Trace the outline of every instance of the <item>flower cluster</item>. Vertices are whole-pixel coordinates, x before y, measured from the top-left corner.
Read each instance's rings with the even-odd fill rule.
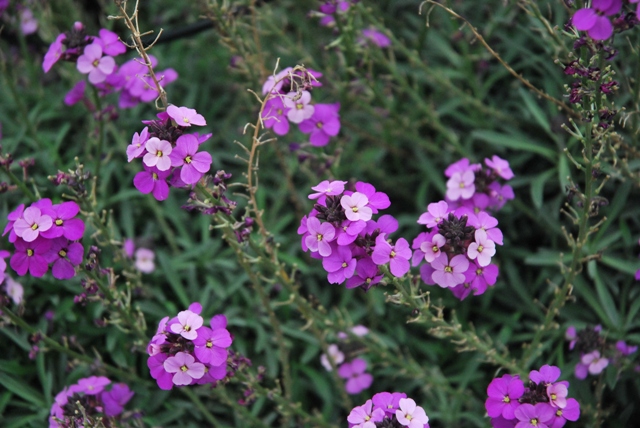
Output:
[[[575,12],[572,18],[572,23],[575,28],[580,31],[586,31],[590,38],[600,41],[608,39],[613,35],[616,28],[624,29],[628,27],[625,22],[627,18],[616,19],[613,23],[609,18],[620,13],[622,9],[623,0],[592,0],[590,7],[584,7]],[[633,3],[637,4],[634,18],[640,21],[640,0],[629,0],[629,3]]]
[[[138,59],[129,60],[120,66],[116,65],[115,57],[126,52],[126,45],[122,43],[116,34],[106,29],[100,29],[98,36],[89,35],[82,23],[76,22],[70,31],[58,35],[55,41],[51,44],[42,64],[43,70],[48,72],[58,60],[74,62],[78,71],[88,76],[88,81],[97,88],[101,97],[113,92],[120,92],[119,108],[131,108],[142,102],[150,102],[159,96],[155,83],[147,74],[148,70],[147,66]],[[72,105],[82,100],[88,103],[84,95],[87,83],[83,80],[77,83],[65,97],[65,104]],[[157,78],[164,87],[178,78],[177,72],[172,69],[155,72]],[[149,56],[152,68],[157,65],[157,61],[154,57]]]
[[[339,114],[340,104],[311,104],[311,90],[322,85],[316,80],[323,75],[318,71],[293,69],[289,67],[274,75],[268,77],[263,86],[262,91],[263,95],[269,94],[269,98],[265,104],[261,117],[266,128],[272,129],[275,134],[282,136],[288,134],[290,130],[290,123],[297,124],[300,131],[305,134],[309,134],[309,141],[312,146],[324,146],[328,144],[330,138],[336,136],[339,132],[341,127]]]
[[[122,426],[123,419],[122,414],[124,407],[134,394],[125,383],[113,383],[108,378],[101,376],[92,376],[88,378],[80,379],[76,384],[66,387],[56,396],[50,412],[49,423],[49,428],[69,428],[86,425],[89,421],[95,422],[100,419],[100,426],[111,427]]]
[[[54,205],[50,199],[44,198],[32,204],[27,209],[23,203],[8,215],[8,223],[4,230],[3,235],[9,234],[9,242],[14,244],[15,250],[10,260],[10,266],[18,275],[23,276],[28,272],[35,277],[42,277],[52,264],[52,275],[58,279],[68,279],[75,276],[75,269],[83,260],[84,249],[81,243],[76,241],[81,239],[84,233],[85,225],[82,219],[76,217],[80,210],[78,205],[72,201],[65,202]]]
[[[499,378],[494,378],[487,388],[488,397],[485,403],[486,410],[491,419],[492,426],[498,428],[514,427],[521,428],[559,428],[565,425],[566,421],[576,421],[580,415],[580,405],[574,398],[567,398],[569,383],[565,381],[557,381],[561,373],[560,369],[554,366],[544,365],[538,370],[531,371],[529,375],[529,382],[526,387],[522,380],[517,376],[506,374]]]
[[[382,392],[374,395],[371,399],[366,401],[363,405],[353,408],[347,418],[349,424],[349,428],[399,428],[403,427],[414,428],[429,428],[429,418],[423,408],[417,405],[413,399],[407,397],[405,393],[396,392],[392,393],[386,392]]]
[[[632,346],[621,340],[618,341],[614,344],[606,340],[601,334],[602,327],[599,325],[592,328],[587,328],[577,331],[575,327],[571,326],[566,330],[565,337],[569,342],[569,349],[578,351],[580,355],[580,359],[575,367],[574,374],[577,379],[585,379],[589,375],[599,375],[612,362],[620,366],[624,359],[637,352],[639,346]]]
[[[144,170],[134,176],[134,185],[141,192],[145,194],[152,193],[155,198],[160,201],[165,200],[169,194],[169,185],[176,187],[183,187],[197,183],[210,168],[212,161],[210,153],[203,151],[199,151],[199,146],[210,138],[211,134],[201,135],[197,133],[189,134],[184,133],[185,128],[193,126],[205,126],[206,122],[203,116],[199,114],[194,109],[169,105],[166,111],[158,114],[158,120],[142,121],[147,126],[139,133],[135,132],[131,143],[127,148],[128,163],[137,158],[142,158]]]
[[[507,201],[515,198],[512,186],[500,184],[500,180],[509,180],[515,177],[507,161],[495,155],[490,159],[486,158],[484,167],[481,163],[471,165],[469,159],[465,158],[448,166],[445,171],[445,176],[448,177],[445,199],[451,209],[465,207],[475,211],[496,211],[502,208]]]
[[[347,288],[361,287],[365,290],[378,283],[383,277],[380,266],[388,265],[392,276],[401,277],[410,269],[411,250],[407,241],[400,237],[395,243],[387,241],[387,236],[398,229],[398,221],[390,215],[384,215],[374,220],[373,215],[390,206],[390,200],[385,193],[376,191],[375,187],[369,183],[357,182],[353,191],[345,189],[346,181],[324,181],[312,188],[315,192],[309,195],[309,199],[317,200],[310,214],[302,218],[298,233],[302,235],[302,247],[304,251],[311,251],[312,257],[321,259],[330,283],[346,283]]]
[[[361,349],[359,345],[349,340],[349,336],[342,331],[338,335],[339,343],[329,345],[327,354],[322,354],[320,358],[321,363],[327,371],[332,371],[332,364],[337,367],[337,372],[339,376],[345,380],[345,388],[348,394],[357,394],[365,390],[370,387],[373,381],[372,374],[366,373],[367,363],[364,359],[354,357],[360,353]],[[360,325],[352,328],[351,331],[354,335],[362,337],[368,334],[369,330],[365,327]]]
[[[228,347],[232,345],[232,337],[226,328],[228,319],[223,315],[217,315],[210,319],[210,328],[205,326],[201,314],[202,306],[198,303],[192,303],[187,310],[179,312],[177,316],[170,319],[166,317],[161,320],[156,333],[151,340],[147,348],[149,356],[147,363],[152,377],[156,380],[159,387],[164,390],[170,390],[174,385],[181,386],[195,384],[214,384],[227,376],[227,359],[229,355]]]

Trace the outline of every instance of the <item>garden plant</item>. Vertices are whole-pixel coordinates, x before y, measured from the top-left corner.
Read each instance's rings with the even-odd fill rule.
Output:
[[[496,427],[500,428],[635,427],[640,416],[640,247],[640,1],[636,0],[153,0],[0,0],[0,345],[0,427],[317,427],[381,428]]]

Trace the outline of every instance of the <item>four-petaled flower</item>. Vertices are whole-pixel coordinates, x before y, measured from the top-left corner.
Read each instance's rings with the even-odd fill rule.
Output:
[[[24,210],[22,217],[17,219],[14,224],[14,229],[17,236],[22,238],[26,242],[32,242],[37,239],[40,234],[50,229],[53,225],[53,221],[51,217],[41,212],[40,208],[32,206]]]
[[[199,315],[189,310],[178,312],[178,322],[171,324],[170,329],[173,333],[179,334],[186,339],[193,340],[198,336],[197,331],[203,324],[203,318]]]
[[[106,77],[112,73],[116,67],[115,60],[110,56],[103,56],[103,50],[100,44],[95,42],[84,47],[84,53],[77,59],[77,69],[83,74],[88,74],[89,81],[93,84],[96,85],[105,81]]]
[[[204,174],[209,171],[212,160],[211,156],[207,151],[198,152],[199,143],[196,137],[190,134],[185,134],[177,139],[176,146],[171,153],[170,157],[171,161],[171,166],[176,167],[182,166],[180,177],[183,182],[187,184],[192,184],[197,183]]]
[[[199,379],[203,377],[205,373],[205,365],[195,361],[195,358],[191,355],[185,352],[179,352],[174,356],[166,359],[163,364],[164,370],[168,373],[174,373],[172,380],[173,384],[178,385],[190,385],[193,379]]]
[[[349,220],[354,221],[362,220],[367,221],[371,219],[372,215],[372,209],[367,205],[369,201],[366,195],[359,192],[355,192],[351,195],[343,195],[340,201],[345,211],[345,215]]]
[[[429,419],[422,407],[417,406],[414,400],[410,398],[401,398],[399,401],[399,408],[395,413],[397,421],[403,426],[406,426],[410,428],[422,428],[428,423]]]
[[[159,171],[166,171],[170,169],[172,163],[170,156],[173,149],[171,143],[165,140],[161,140],[156,137],[152,137],[145,143],[145,147],[148,153],[144,154],[143,161],[146,166],[153,167],[157,167]]]
[[[202,126],[206,126],[206,121],[202,115],[198,114],[196,110],[185,107],[178,107],[174,105],[171,105],[167,107],[166,113],[175,121],[177,126],[185,127],[189,127],[193,125]]]

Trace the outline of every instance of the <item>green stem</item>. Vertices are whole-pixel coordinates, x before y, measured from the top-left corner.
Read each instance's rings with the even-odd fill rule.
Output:
[[[179,388],[181,392],[192,401],[207,421],[212,424],[213,427],[227,427],[227,425],[222,425],[218,419],[211,413],[202,401],[194,391],[188,387],[183,388]]]
[[[99,178],[100,174],[101,163],[102,153],[104,142],[104,138],[105,134],[104,129],[104,120],[101,100],[97,89],[94,85],[90,85],[92,89],[93,96],[96,109],[96,116],[98,123],[98,137],[95,157],[94,162],[94,176]]]
[[[9,177],[13,184],[19,187],[22,192],[33,202],[36,202],[38,199],[34,193],[27,187],[25,183],[16,176],[10,171],[9,166],[3,170]]]

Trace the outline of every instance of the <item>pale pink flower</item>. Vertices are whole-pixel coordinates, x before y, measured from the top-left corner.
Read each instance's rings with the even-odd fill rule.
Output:
[[[77,61],[77,69],[83,74],[87,74],[90,82],[95,85],[104,82],[107,76],[113,73],[116,65],[114,59],[110,56],[103,56],[103,51],[101,45],[98,43],[93,43],[85,47],[83,55],[80,56]]]
[[[174,105],[168,106],[166,111],[169,116],[176,121],[177,126],[188,127],[193,125],[204,126],[206,125],[206,121],[202,115],[198,114],[196,110],[185,107],[178,107]]]
[[[472,197],[475,192],[475,186],[474,182],[475,178],[475,173],[471,170],[467,170],[464,172],[457,172],[453,174],[446,184],[447,186],[446,196],[452,201],[456,201],[461,198],[464,199],[468,199]]]
[[[441,234],[435,234],[430,242],[422,242],[420,245],[420,249],[424,254],[424,259],[429,263],[433,262],[434,260],[442,254],[440,250],[446,243],[446,239]]]
[[[463,255],[456,255],[449,261],[446,253],[441,253],[431,264],[434,270],[432,274],[432,280],[440,286],[444,288],[451,287],[461,284],[465,281],[465,277],[464,273],[468,270],[469,263],[468,259]]]
[[[290,122],[298,124],[314,115],[315,110],[313,105],[308,104],[311,100],[311,94],[307,91],[301,91],[301,95],[296,100],[297,92],[291,92],[282,98],[284,107],[288,108],[287,117]]]
[[[409,398],[401,398],[399,401],[399,408],[395,413],[397,421],[403,426],[406,426],[410,428],[422,428],[428,423],[429,419],[422,407],[417,406],[414,400]]]
[[[165,371],[169,373],[174,373],[172,380],[173,384],[178,385],[190,385],[193,379],[199,379],[203,377],[205,373],[205,365],[199,362],[195,362],[195,358],[191,355],[185,352],[178,352],[175,356],[167,358],[163,364]]]
[[[194,340],[197,336],[196,330],[203,326],[203,318],[199,315],[189,310],[178,312],[178,323],[171,324],[170,328],[173,333],[179,334],[183,337],[190,340]]]
[[[143,160],[144,164],[150,167],[156,166],[159,171],[166,171],[170,169],[171,165],[171,160],[170,155],[172,151],[171,143],[165,140],[161,140],[156,137],[152,137],[145,143],[145,147],[148,153],[144,154]]]
[[[135,266],[140,272],[147,273],[152,273],[155,269],[155,265],[154,261],[155,257],[155,253],[151,250],[146,248],[138,248],[135,252]]]
[[[361,220],[366,221],[371,220],[372,214],[372,209],[366,205],[369,201],[366,195],[359,192],[355,192],[351,195],[344,195],[341,199],[341,205],[345,210],[345,214],[348,220],[355,221]]]
[[[32,206],[24,210],[22,217],[16,220],[13,227],[16,235],[21,238],[26,242],[32,242],[37,239],[41,232],[45,232],[51,228],[53,224],[52,218],[48,215],[42,214],[40,208]]]
[[[468,257],[472,260],[477,259],[479,266],[484,267],[490,264],[492,256],[496,254],[495,244],[493,241],[489,240],[485,231],[481,229],[477,229],[475,233],[475,242],[472,242],[469,246],[467,252]]]
[[[135,133],[132,139],[132,143],[128,146],[126,151],[128,159],[130,163],[133,159],[141,156],[145,150],[145,144],[149,138],[148,127],[145,127],[140,134]]]

